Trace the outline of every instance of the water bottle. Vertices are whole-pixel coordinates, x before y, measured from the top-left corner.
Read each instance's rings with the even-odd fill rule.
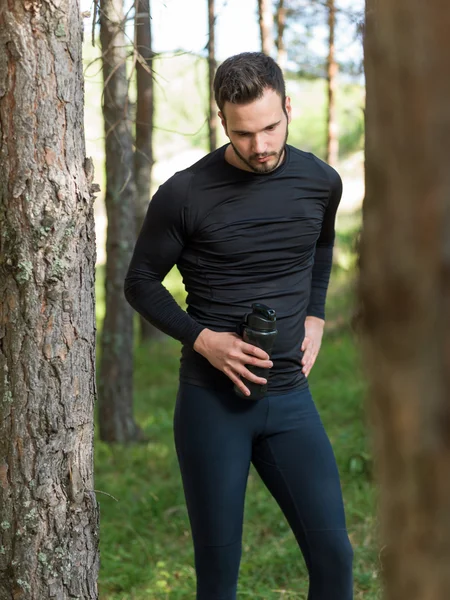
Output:
[[[261,303],[253,303],[251,313],[245,315],[243,322],[239,325],[239,332],[245,342],[258,347],[268,353],[270,357],[278,331],[276,328],[276,314],[274,310]],[[237,395],[243,398],[254,400],[263,398],[267,392],[267,384],[262,385],[251,382],[243,378],[244,383],[250,392],[250,396],[245,396],[238,387],[234,384],[234,390]],[[260,377],[268,379],[270,369],[246,365],[249,371]]]

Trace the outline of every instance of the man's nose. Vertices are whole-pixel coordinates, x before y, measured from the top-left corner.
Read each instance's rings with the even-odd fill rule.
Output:
[[[266,144],[264,139],[262,135],[256,135],[253,137],[252,152],[256,154],[264,154],[266,150]]]

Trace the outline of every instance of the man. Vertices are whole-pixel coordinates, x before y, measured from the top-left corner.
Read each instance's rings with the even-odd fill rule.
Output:
[[[320,348],[324,325],[324,305],[331,267],[335,216],[342,192],[341,178],[333,169],[309,153],[302,152],[286,144],[291,111],[281,70],[272,59],[260,53],[245,53],[227,59],[218,69],[213,87],[221,121],[230,142],[169,179],[153,197],[133,255],[125,285],[126,298],[141,315],[183,344],[174,426],[177,451],[194,542],[198,600],[235,600],[240,559],[245,488],[251,461],[280,506],[295,535],[310,573],[309,600],[350,600],[352,596],[352,551],[347,534],[339,477],[331,446],[311,397],[307,380]],[[263,303],[276,310],[278,334],[272,356],[239,338],[236,328],[255,301]],[[175,263],[179,267],[187,292],[187,313],[181,309],[160,282]],[[267,396],[257,401],[237,396],[233,384],[248,396],[246,380],[263,385],[266,380],[253,374],[246,365],[270,368]]]

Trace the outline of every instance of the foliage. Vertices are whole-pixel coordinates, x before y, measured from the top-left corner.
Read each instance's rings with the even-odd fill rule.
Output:
[[[326,59],[328,52],[328,37],[329,33],[328,24],[329,0],[286,0],[286,21],[285,42],[288,48],[288,55],[291,67],[301,78],[326,78]],[[336,56],[340,71],[356,81],[360,78],[363,70],[362,59],[362,25],[364,21],[364,2],[360,0],[334,0],[336,21],[335,44]]]
[[[326,112],[327,108],[326,89],[326,81],[322,79],[310,81],[290,77],[287,81],[287,91],[291,98],[293,109],[293,115],[289,130],[289,143],[304,150],[312,152],[322,158],[326,156]],[[364,141],[364,116],[363,109],[364,101],[363,88],[357,84],[344,84],[340,86],[337,96],[337,104],[340,141],[340,158],[362,149]]]

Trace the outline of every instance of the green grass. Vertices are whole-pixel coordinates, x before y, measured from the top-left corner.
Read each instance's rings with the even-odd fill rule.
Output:
[[[109,446],[97,440],[95,448],[96,472],[96,488],[114,496],[98,494],[101,514],[101,543],[100,600],[140,600],[193,598],[195,582],[191,538],[172,438],[172,418],[176,392],[180,344],[169,339],[163,343],[137,347],[135,363],[135,416],[150,441],[127,447]],[[336,263],[328,302],[329,326],[319,358],[310,376],[311,388],[335,451],[341,475],[349,531],[355,552],[355,600],[381,599],[376,532],[376,496],[370,470],[370,453],[364,405],[365,386],[352,333],[347,325],[353,305],[351,290],[351,271]],[[307,590],[306,572],[294,539],[282,515],[255,472],[251,471],[247,496],[239,597],[257,599],[306,598]],[[352,246],[355,231],[340,232],[336,243],[344,249]],[[173,270],[166,284],[182,299],[179,277]],[[98,315],[101,320],[102,308],[101,294],[98,294]],[[97,282],[101,287],[101,272]]]

